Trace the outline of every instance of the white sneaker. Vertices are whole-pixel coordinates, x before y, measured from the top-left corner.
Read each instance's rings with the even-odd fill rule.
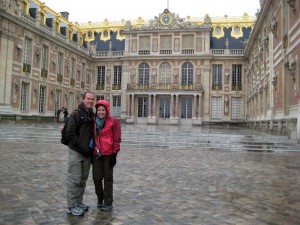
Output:
[[[77,207],[68,207],[67,209],[67,213],[70,214],[77,216],[85,215],[84,214],[84,212],[81,208]]]

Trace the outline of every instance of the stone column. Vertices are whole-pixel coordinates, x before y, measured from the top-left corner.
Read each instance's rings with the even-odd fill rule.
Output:
[[[135,116],[134,109],[134,94],[132,94],[131,97],[131,117],[133,120]]]
[[[1,33],[0,50],[1,48],[0,56],[1,60],[0,61],[0,114],[11,114],[12,112],[11,97],[12,78],[13,60],[13,49],[15,48],[13,39],[5,34]]]
[[[130,105],[131,106],[130,96],[132,95],[128,94],[127,97],[127,111],[126,109],[127,113],[127,116],[125,117],[130,118],[130,113],[131,109]]]
[[[152,118],[156,118],[156,96],[154,93],[153,98],[153,114]]]
[[[198,119],[202,119],[202,93],[200,93],[199,95],[199,99],[198,114]]]
[[[151,105],[152,102],[151,99],[152,95],[150,93],[148,96],[149,100],[148,111],[148,118],[152,118],[151,117],[152,103]]]
[[[176,95],[176,99],[175,108],[176,109],[175,112],[175,119],[178,119],[178,95]]]
[[[195,93],[194,98],[193,104],[192,117],[194,119],[196,119],[197,107],[197,96]]]
[[[174,96],[172,93],[171,95],[170,110],[170,119],[173,119],[174,115]]]

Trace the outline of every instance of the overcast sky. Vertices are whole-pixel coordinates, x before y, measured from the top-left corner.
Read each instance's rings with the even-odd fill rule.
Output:
[[[152,19],[168,7],[171,12],[177,14],[182,18],[189,16],[192,17],[204,17],[205,13],[213,17],[228,15],[229,16],[242,16],[246,11],[251,16],[255,16],[255,14],[260,7],[259,4],[259,0],[103,0],[85,0],[81,1],[69,0],[41,0],[50,8],[57,12],[65,11],[69,12],[69,21],[73,22],[86,23],[89,21],[94,22],[103,22],[106,18],[110,21],[119,21],[123,19],[128,20],[135,20],[140,16],[144,19]]]

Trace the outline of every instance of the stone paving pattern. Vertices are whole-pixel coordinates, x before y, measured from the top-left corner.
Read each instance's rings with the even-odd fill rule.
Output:
[[[96,208],[96,198],[91,173],[88,182],[84,198],[84,202],[92,208],[82,217],[67,215],[66,210],[67,147],[57,143],[14,143],[1,141],[0,146],[0,224],[6,225],[15,224],[29,224],[50,225],[54,224],[141,225],[163,224],[168,225],[252,225],[260,224],[277,225],[295,225],[300,223],[300,152],[278,154],[272,153],[213,151],[186,149],[129,148],[124,146],[117,158],[117,164],[114,171],[114,208],[112,212],[103,212]]]

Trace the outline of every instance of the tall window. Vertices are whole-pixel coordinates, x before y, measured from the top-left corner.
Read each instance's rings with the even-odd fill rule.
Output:
[[[150,36],[140,36],[139,39],[139,54],[144,55],[149,55],[150,53]]]
[[[212,114],[212,119],[221,119],[222,113],[222,98],[220,97],[212,97],[212,109],[211,116]]]
[[[97,69],[97,89],[100,90],[104,90],[105,82],[105,66],[98,66]]]
[[[213,72],[212,76],[213,74],[212,85],[212,90],[221,90],[222,88],[222,64],[215,64],[211,65],[213,66]]]
[[[105,96],[103,95],[97,95],[96,98],[96,102],[100,100],[104,100],[105,98]]]
[[[69,93],[68,105],[68,109],[72,110],[75,109],[74,97],[74,93],[72,92]]]
[[[189,62],[187,62],[182,65],[182,85],[192,85],[193,83],[193,65]]]
[[[31,65],[31,60],[32,44],[32,40],[30,38],[26,37],[25,38],[24,48],[23,55],[23,60],[24,64]]]
[[[183,35],[182,38],[182,54],[190,54],[194,53],[194,35]]]
[[[29,84],[24,82],[22,82],[21,91],[21,107],[20,109],[22,112],[27,111],[28,100],[28,96]]]
[[[231,100],[231,119],[234,120],[238,120],[242,119],[242,98],[238,97],[232,97]]]
[[[113,96],[113,102],[111,111],[112,115],[113,116],[120,117],[121,113],[121,96]]]
[[[234,90],[238,91],[242,90],[242,65],[238,64],[240,65],[232,65],[232,90]]]
[[[57,68],[57,74],[62,75],[63,75],[63,54],[62,52],[58,52],[58,57],[57,61],[58,59],[57,65],[58,63]]]
[[[114,66],[114,70],[113,85],[113,90],[121,90],[122,73],[122,67],[120,66]]]
[[[61,96],[62,96],[61,92],[62,94],[61,90],[57,89],[56,91],[55,100],[55,104],[56,102],[55,107],[55,112],[57,112],[60,108],[61,110],[62,105],[61,107]]]
[[[172,35],[161,35],[160,38],[160,54],[172,54]]]
[[[81,70],[82,68],[81,75],[81,82],[85,82],[85,63],[82,63],[82,67]]]
[[[148,117],[148,97],[138,97],[138,117]]]
[[[45,111],[45,91],[46,87],[41,85],[39,91],[39,111],[40,113],[44,113]]]
[[[170,118],[170,105],[171,99],[170,101],[170,96],[160,96],[159,99],[159,118]]]
[[[162,84],[170,84],[171,82],[171,66],[170,64],[165,62],[160,65],[159,72],[159,83]]]
[[[76,66],[76,62],[75,58],[72,58],[71,61],[71,78],[74,79],[75,79]]]
[[[193,98],[192,96],[188,96],[184,97],[183,95],[182,100],[181,117],[182,118],[187,119],[192,118],[192,108]]]
[[[141,85],[145,86],[149,84],[149,65],[146,63],[141,63],[139,66],[139,85]]]
[[[42,60],[41,69],[46,71],[48,68],[48,56],[49,50],[48,46],[44,45],[43,44],[42,51]]]

